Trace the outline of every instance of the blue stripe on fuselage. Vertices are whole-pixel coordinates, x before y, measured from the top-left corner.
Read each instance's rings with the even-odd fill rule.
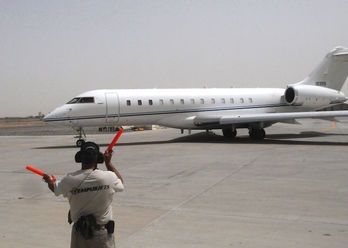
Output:
[[[126,113],[122,113],[118,115],[111,115],[107,116],[108,118],[119,117],[131,117],[155,115],[175,114],[184,113],[196,113],[217,111],[232,110],[242,110],[262,108],[273,107],[279,107],[290,106],[286,104],[266,104],[264,105],[257,105],[241,106],[227,107],[211,108],[189,109],[176,110],[156,111],[146,112]],[[53,118],[45,119],[45,122],[64,121],[82,120],[93,119],[97,119],[106,118],[106,115],[93,115],[89,116],[79,116],[59,118]]]

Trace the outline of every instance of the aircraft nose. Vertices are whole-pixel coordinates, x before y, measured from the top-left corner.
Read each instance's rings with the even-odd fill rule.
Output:
[[[58,116],[56,109],[52,111],[46,115],[45,116],[43,119],[44,122],[49,122],[53,121],[58,118],[59,118],[59,114]]]
[[[51,117],[51,112],[47,114],[46,114],[43,119],[44,122],[48,122],[48,121]]]
[[[68,110],[67,109],[65,106],[62,106],[55,109],[46,115],[43,119],[44,122],[61,121],[62,121],[62,118],[67,117]]]

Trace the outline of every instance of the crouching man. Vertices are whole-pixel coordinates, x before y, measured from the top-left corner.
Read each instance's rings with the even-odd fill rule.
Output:
[[[49,188],[56,196],[61,195],[68,198],[70,206],[69,219],[69,223],[73,223],[71,239],[71,248],[102,247],[110,248],[115,247],[114,234],[114,223],[112,215],[112,209],[111,205],[114,193],[122,191],[124,189],[122,177],[115,167],[111,164],[112,150],[104,155],[99,150],[99,146],[92,142],[86,142],[76,154],[75,159],[76,163],[81,163],[81,170],[76,171],[68,174],[59,181],[54,182],[51,176],[46,174],[43,177]],[[107,171],[97,169],[97,164],[105,162]]]

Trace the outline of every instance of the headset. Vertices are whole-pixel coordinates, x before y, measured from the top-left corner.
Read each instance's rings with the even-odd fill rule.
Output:
[[[103,163],[104,161],[104,155],[99,151],[99,147],[96,143],[92,142],[86,142],[81,146],[81,150],[76,153],[75,158],[75,162],[78,163]]]

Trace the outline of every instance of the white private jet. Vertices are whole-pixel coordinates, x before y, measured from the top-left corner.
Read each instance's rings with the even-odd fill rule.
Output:
[[[62,106],[55,109],[44,118],[45,122],[69,126],[79,132],[78,147],[84,142],[82,138],[83,128],[93,126],[99,127],[103,126],[144,125],[160,125],[184,130],[199,129],[205,130],[222,129],[223,135],[230,138],[235,138],[238,128],[248,128],[250,137],[254,139],[265,139],[264,129],[278,122],[285,122],[290,123],[301,118],[323,118],[348,117],[348,111],[315,111],[323,108],[343,103],[347,100],[346,96],[340,91],[348,75],[348,49],[343,47],[337,47],[326,55],[324,59],[310,75],[301,82],[288,85],[286,89],[278,88],[219,88],[171,89],[128,89],[118,90],[106,89],[90,91],[80,94]]]

